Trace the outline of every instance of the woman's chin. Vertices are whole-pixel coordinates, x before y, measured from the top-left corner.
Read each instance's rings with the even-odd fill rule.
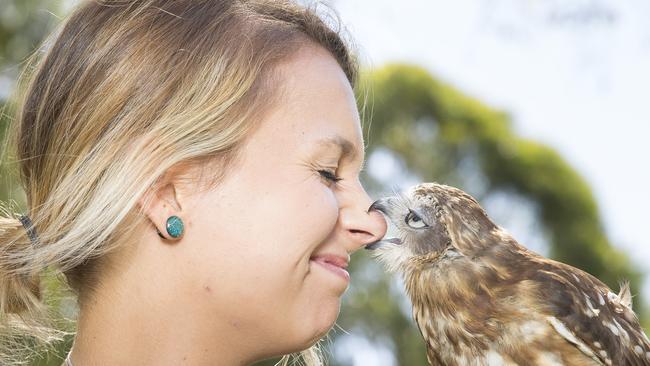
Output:
[[[300,334],[300,336],[295,338],[300,340],[295,345],[295,349],[290,352],[297,352],[311,347],[326,335],[334,325],[338,317],[340,309],[340,299],[332,300],[328,300],[323,302],[316,310],[315,313],[311,314],[309,320],[305,318],[294,327],[295,335]]]
[[[319,311],[316,316],[312,329],[314,329],[313,335],[310,340],[310,346],[315,343],[326,335],[334,325],[339,315],[340,309],[340,300],[338,297],[336,300],[332,300],[332,303],[327,303],[320,307]]]

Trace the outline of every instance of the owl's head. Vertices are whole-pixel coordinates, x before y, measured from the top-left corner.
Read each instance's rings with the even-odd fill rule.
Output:
[[[407,192],[379,199],[371,205],[370,210],[377,210],[383,213],[395,228],[398,236],[393,238],[384,238],[365,247],[386,264],[388,271],[394,272],[405,268],[411,259],[450,259],[458,255],[469,256],[485,247],[491,241],[487,239],[497,227],[488,217],[477,201],[468,194],[457,188],[434,183],[423,183],[410,188]]]

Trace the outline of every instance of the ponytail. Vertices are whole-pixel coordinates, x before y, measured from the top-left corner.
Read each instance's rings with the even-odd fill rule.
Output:
[[[52,318],[42,296],[40,271],[35,271],[24,259],[30,257],[33,251],[37,250],[38,238],[30,219],[26,216],[13,214],[0,203],[0,210],[3,214],[0,218],[0,365],[16,365],[27,364],[30,357],[34,357],[39,352],[34,352],[32,342],[48,348],[55,342],[60,341],[65,333],[51,326],[50,322]]]

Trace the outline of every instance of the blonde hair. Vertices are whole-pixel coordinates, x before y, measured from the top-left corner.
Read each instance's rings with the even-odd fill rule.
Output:
[[[40,289],[42,272],[52,267],[63,273],[80,306],[91,299],[100,277],[103,255],[123,245],[145,219],[135,204],[170,168],[197,167],[205,189],[215,186],[236,162],[241,145],[268,107],[280,100],[279,82],[274,78],[276,66],[303,47],[317,45],[327,50],[338,62],[354,89],[358,66],[340,29],[334,29],[311,7],[304,7],[287,0],[99,0],[82,2],[44,42],[42,52],[34,53],[20,78],[16,117],[7,142],[25,195],[29,214],[40,240],[33,245],[13,210],[6,204],[0,222],[0,364],[18,363],[28,350],[20,349],[20,336],[28,336],[45,345],[60,339],[62,333],[50,325]],[[301,353],[307,365],[322,365],[321,351],[315,346]]]

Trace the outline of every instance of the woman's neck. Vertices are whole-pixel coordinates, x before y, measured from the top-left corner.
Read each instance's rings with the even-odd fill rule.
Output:
[[[184,292],[176,285],[178,278],[162,278],[173,271],[155,271],[159,264],[140,262],[136,259],[132,264],[105,277],[91,300],[81,306],[71,358],[75,366],[111,365],[247,365],[254,361],[243,356],[251,356],[251,350],[247,348],[244,335],[226,319],[219,319],[213,309],[199,308],[196,296],[210,296],[199,287],[195,293]]]

